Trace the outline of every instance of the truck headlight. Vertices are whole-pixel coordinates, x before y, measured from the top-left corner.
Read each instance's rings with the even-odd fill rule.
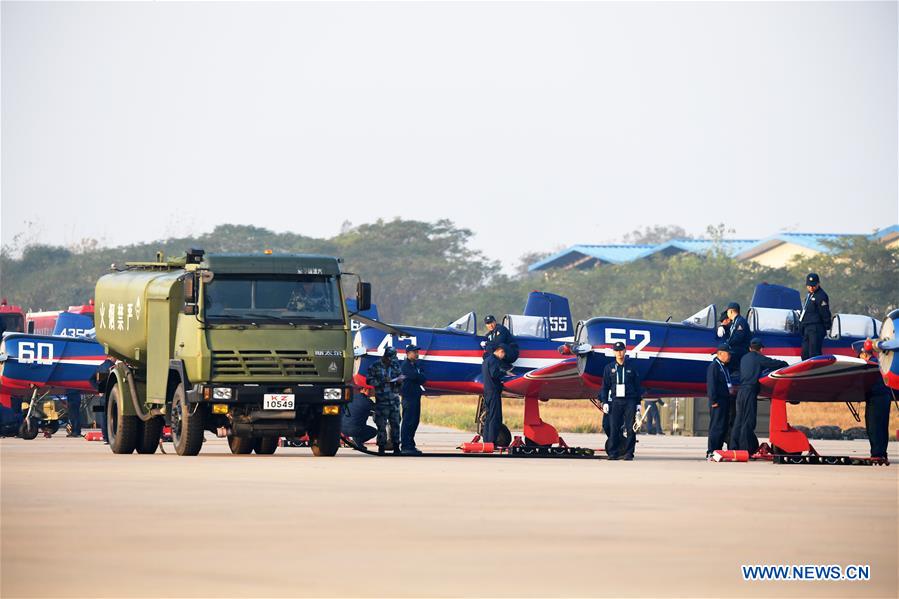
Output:
[[[213,390],[213,399],[218,400],[228,400],[232,399],[232,389],[227,387],[215,387]]]
[[[342,399],[343,395],[343,388],[326,388],[324,391],[324,400],[338,400]]]

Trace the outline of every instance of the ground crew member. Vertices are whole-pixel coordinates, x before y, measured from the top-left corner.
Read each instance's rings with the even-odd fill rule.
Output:
[[[494,352],[495,349],[501,345],[505,347],[505,356],[503,362],[507,370],[511,369],[513,363],[518,359],[519,353],[519,349],[517,343],[508,328],[497,322],[493,315],[487,315],[484,320],[486,326],[488,330],[485,341],[483,345],[485,350],[484,355],[485,359]]]
[[[802,359],[805,360],[809,358],[821,355],[823,342],[826,332],[830,330],[832,319],[829,298],[825,291],[820,288],[820,282],[819,275],[815,273],[809,273],[806,278],[806,286],[808,293],[799,316],[799,325],[802,338]]]
[[[760,353],[763,346],[761,339],[753,338],[749,345],[749,351],[742,359],[740,365],[740,386],[736,400],[736,414],[731,437],[731,442],[727,449],[746,450],[752,455],[758,451],[759,443],[755,433],[755,429],[757,417],[757,397],[759,389],[759,379],[765,371],[773,370],[787,366],[786,362],[770,358]]]
[[[399,455],[401,450],[400,443],[400,399],[397,392],[402,380],[401,368],[396,357],[396,350],[392,347],[386,347],[383,356],[369,367],[367,375],[367,383],[373,387],[375,394],[375,414],[374,419],[378,430],[377,437],[378,453],[382,455],[386,452],[389,437],[394,454]]]
[[[604,409],[609,415],[609,435],[606,445],[606,452],[610,460],[633,460],[636,442],[636,433],[631,429],[640,412],[640,402],[642,398],[642,390],[640,378],[636,368],[626,361],[626,345],[620,340],[613,345],[615,361],[605,366],[599,398],[603,403]],[[623,427],[627,427],[627,440],[622,438]]]
[[[71,429],[66,436],[81,438],[81,403],[82,397],[80,391],[70,391],[66,393],[67,405],[67,409],[69,424]]]
[[[742,358],[746,354],[749,349],[750,337],[750,330],[747,320],[741,314],[740,304],[736,302],[732,302],[728,304],[726,313],[731,321],[727,342],[731,356],[731,366],[732,370],[739,370]]]
[[[728,364],[730,360],[730,347],[726,344],[721,344],[707,370],[707,395],[709,400],[710,414],[710,420],[706,458],[711,458],[714,451],[722,449],[730,420],[732,383]]]
[[[866,430],[871,450],[871,458],[887,460],[887,449],[889,437],[889,419],[892,396],[890,389],[884,383],[882,377],[878,376],[875,382],[865,395],[865,420]],[[872,363],[877,363],[878,359],[863,350],[859,352],[858,357]]]
[[[414,437],[420,422],[422,387],[426,381],[419,360],[419,347],[413,344],[406,347],[406,359],[402,362],[401,371],[404,378],[401,386],[402,402],[401,448],[403,455],[419,455],[423,453],[416,448]]]
[[[728,339],[730,332],[730,328],[732,321],[728,314],[726,309],[724,313],[719,320],[719,325],[717,329],[717,337],[725,341]]]
[[[646,413],[646,425],[647,433],[651,435],[660,435],[664,434],[661,427],[661,421],[660,417],[659,406],[664,404],[661,399],[649,399],[644,401]]]
[[[482,376],[484,391],[484,406],[486,414],[482,432],[482,440],[486,443],[495,443],[502,423],[502,408],[501,395],[503,387],[502,380],[507,370],[505,365],[506,351],[505,346],[500,345],[485,359],[482,365]]]
[[[341,430],[344,435],[351,438],[353,442],[358,448],[363,449],[365,443],[378,435],[376,429],[367,424],[368,419],[371,414],[375,404],[367,397],[361,393],[354,393],[351,403],[346,406],[342,420]]]

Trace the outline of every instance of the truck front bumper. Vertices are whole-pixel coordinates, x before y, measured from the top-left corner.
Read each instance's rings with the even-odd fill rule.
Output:
[[[341,383],[289,384],[251,384],[205,383],[196,385],[186,393],[188,402],[193,403],[225,404],[237,406],[244,405],[262,405],[265,394],[293,395],[296,406],[323,405],[344,405],[352,399],[352,388]]]

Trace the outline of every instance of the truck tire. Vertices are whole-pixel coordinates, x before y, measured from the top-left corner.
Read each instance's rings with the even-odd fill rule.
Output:
[[[201,450],[204,438],[204,429],[203,412],[198,404],[192,407],[188,404],[183,383],[179,383],[173,394],[171,418],[172,437],[176,453],[181,456],[193,456],[198,454]]]
[[[229,447],[232,453],[241,455],[250,454],[253,450],[255,445],[253,437],[244,437],[232,435],[229,434],[227,438]]]
[[[140,419],[136,416],[125,415],[121,405],[121,398],[118,386],[114,384],[109,393],[107,404],[108,437],[110,449],[116,454],[131,454],[137,447]]]
[[[274,454],[278,446],[279,437],[262,437],[255,440],[255,450],[258,455],[269,455]]]
[[[158,448],[161,437],[164,424],[164,420],[162,416],[152,417],[149,421],[142,422],[139,428],[138,441],[136,448],[138,454],[154,454]]]
[[[338,415],[334,416],[321,416],[317,431],[310,431],[310,443],[314,456],[333,456],[337,453],[340,443],[341,421],[341,416]]]

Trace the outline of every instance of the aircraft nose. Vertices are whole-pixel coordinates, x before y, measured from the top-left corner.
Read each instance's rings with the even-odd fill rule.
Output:
[[[592,352],[593,348],[591,344],[587,343],[581,343],[572,347],[572,352],[579,356],[588,354]]]

